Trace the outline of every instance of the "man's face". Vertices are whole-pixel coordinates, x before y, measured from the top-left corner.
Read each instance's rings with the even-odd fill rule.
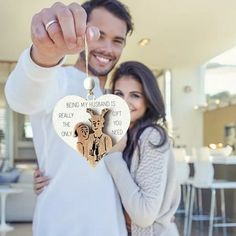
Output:
[[[100,31],[100,38],[94,42],[90,42],[88,46],[89,54],[88,58],[89,62],[89,70],[93,75],[98,76],[105,76],[111,71],[118,61],[120,57],[125,44],[127,28],[126,23],[122,20],[113,15],[103,8],[95,8],[91,13],[88,25],[96,26]],[[84,53],[81,54],[82,58],[84,59]]]

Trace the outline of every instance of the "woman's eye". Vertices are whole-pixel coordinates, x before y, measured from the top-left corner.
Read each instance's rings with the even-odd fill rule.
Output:
[[[117,91],[118,92],[114,92],[115,95],[122,97],[124,95],[122,93]]]
[[[131,97],[136,98],[140,98],[140,95],[138,94],[132,94]]]

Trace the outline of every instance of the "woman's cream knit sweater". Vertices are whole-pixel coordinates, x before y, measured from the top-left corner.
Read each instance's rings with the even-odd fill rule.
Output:
[[[138,147],[135,151],[132,158],[131,169],[129,171],[125,162],[122,157],[122,153],[115,152],[104,158],[107,166],[112,176],[121,197],[122,203],[124,207],[131,219],[132,223],[132,236],[175,236],[179,234],[173,221],[174,219],[174,215],[179,204],[180,196],[180,187],[177,182],[177,179],[175,175],[175,162],[170,142],[169,141],[160,148],[156,148],[151,144],[158,144],[160,139],[160,135],[158,131],[153,128],[146,128],[141,135],[139,140],[140,146],[140,158],[138,154]]]

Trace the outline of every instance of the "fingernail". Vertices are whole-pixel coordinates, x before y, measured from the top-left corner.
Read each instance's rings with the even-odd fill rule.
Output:
[[[94,39],[97,40],[100,38],[100,33],[99,29],[94,27],[93,30],[94,35]]]
[[[93,29],[89,28],[88,31],[89,36],[90,40],[94,38],[95,35]]]
[[[89,39],[90,40],[98,40],[100,36],[100,32],[98,28],[96,27],[91,27],[89,28],[88,29],[88,33],[87,31]]]

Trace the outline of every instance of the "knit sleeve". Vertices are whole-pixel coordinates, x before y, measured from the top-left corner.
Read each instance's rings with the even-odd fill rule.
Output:
[[[60,71],[60,67],[64,60],[60,61],[62,62],[56,66],[49,68],[40,67],[34,63],[30,57],[30,47],[24,51],[20,57],[18,62],[15,68],[11,73],[7,81],[5,88],[5,93],[9,106],[14,110],[18,112],[30,115],[34,114],[45,109],[48,103],[48,94],[54,94],[60,90],[57,77],[62,77],[62,72]],[[60,76],[57,74],[60,73]]]
[[[143,228],[151,225],[157,219],[163,200],[167,178],[167,169],[169,157],[171,154],[168,142],[160,148],[153,147],[153,144],[158,144],[160,140],[160,135],[158,131],[151,128],[147,128],[140,137],[140,143],[141,143],[139,163],[137,167],[134,180],[131,176],[125,162],[123,160],[121,154],[113,155],[107,163],[108,168],[111,173],[120,194],[122,202],[133,223]],[[132,163],[138,159],[137,152],[133,157]]]

